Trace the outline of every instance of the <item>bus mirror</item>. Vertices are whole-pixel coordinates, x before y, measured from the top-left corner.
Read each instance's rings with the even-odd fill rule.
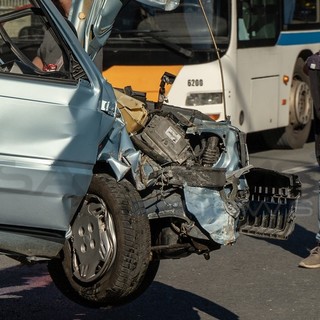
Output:
[[[156,7],[162,9],[166,11],[171,11],[177,8],[180,3],[180,0],[136,0],[139,2],[148,5],[152,7]]]

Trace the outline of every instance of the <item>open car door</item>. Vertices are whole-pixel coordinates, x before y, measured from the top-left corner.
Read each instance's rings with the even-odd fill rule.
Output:
[[[84,55],[81,62],[74,55],[56,31],[59,23],[71,39],[76,37],[51,2],[44,4],[55,13],[56,20],[55,27],[37,6],[32,3],[28,6],[2,16],[0,22],[0,94],[1,98],[0,121],[1,130],[0,137],[0,198],[2,209],[0,213],[0,238],[5,238],[7,233],[13,231],[19,238],[19,244],[15,243],[21,252],[33,247],[34,253],[41,255],[41,251],[37,252],[36,240],[34,245],[21,241],[21,233],[54,239],[52,250],[57,252],[61,247],[54,247],[55,242],[65,242],[65,234],[69,227],[69,223],[86,193],[92,177],[92,169],[96,161],[99,145],[102,139],[101,132],[107,132],[106,116],[96,107],[100,105],[101,95],[100,84],[91,66],[91,61]],[[46,71],[38,69],[32,62],[32,57],[38,53],[33,44],[39,44],[47,34],[60,50],[63,67],[60,71]],[[38,250],[46,250],[46,256],[50,250],[50,246]],[[111,103],[114,98],[112,94],[107,100]],[[3,249],[9,250],[1,239]],[[106,126],[102,131],[101,126]]]

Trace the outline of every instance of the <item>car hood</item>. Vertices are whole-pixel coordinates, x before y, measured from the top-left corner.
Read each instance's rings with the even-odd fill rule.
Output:
[[[71,10],[69,15],[69,19],[75,27],[79,39],[85,50],[93,60],[98,52],[105,44],[111,32],[114,21],[116,17],[123,5],[123,1],[119,0],[73,0]],[[175,9],[179,4],[179,0],[141,0],[137,1],[146,5],[163,9],[163,10],[168,11]]]

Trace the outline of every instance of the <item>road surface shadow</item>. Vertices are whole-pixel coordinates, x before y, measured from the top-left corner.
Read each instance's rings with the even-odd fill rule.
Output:
[[[286,240],[262,239],[274,245],[278,246],[287,251],[297,256],[304,258],[309,255],[309,251],[316,245],[315,233],[308,230],[297,223],[293,232],[291,236]]]
[[[162,283],[155,281],[142,296],[131,303],[114,309],[91,309],[80,306],[70,301],[59,292],[51,281],[50,277],[46,270],[46,265],[42,265],[24,266],[20,265],[6,269],[0,270],[0,318],[13,320],[20,319],[33,319],[31,320],[56,319],[64,320],[70,319],[79,320],[83,319],[126,320],[164,320],[186,319],[190,320],[207,319],[222,319],[235,320],[240,318],[237,315],[223,307],[198,295],[166,285]]]

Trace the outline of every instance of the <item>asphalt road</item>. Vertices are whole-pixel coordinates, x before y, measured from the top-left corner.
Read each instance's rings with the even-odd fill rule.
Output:
[[[11,259],[0,256],[0,319],[26,319],[31,320],[44,319],[147,320],[181,320],[237,319],[250,320],[303,320],[320,320],[320,301],[319,296],[320,270],[307,270],[296,267],[299,262],[315,244],[315,235],[317,231],[318,183],[320,179],[320,169],[315,162],[313,150],[314,144],[309,142],[302,150],[278,150],[262,151],[251,154],[251,163],[255,165],[286,172],[299,173],[303,188],[303,194],[299,201],[295,231],[287,241],[262,240],[241,235],[233,247],[225,247],[211,254],[211,259],[207,261],[201,256],[193,256],[183,259],[162,261],[159,272],[154,282],[142,296],[130,304],[111,310],[94,310],[79,306],[65,299],[52,283],[47,273],[45,265],[23,266]]]

